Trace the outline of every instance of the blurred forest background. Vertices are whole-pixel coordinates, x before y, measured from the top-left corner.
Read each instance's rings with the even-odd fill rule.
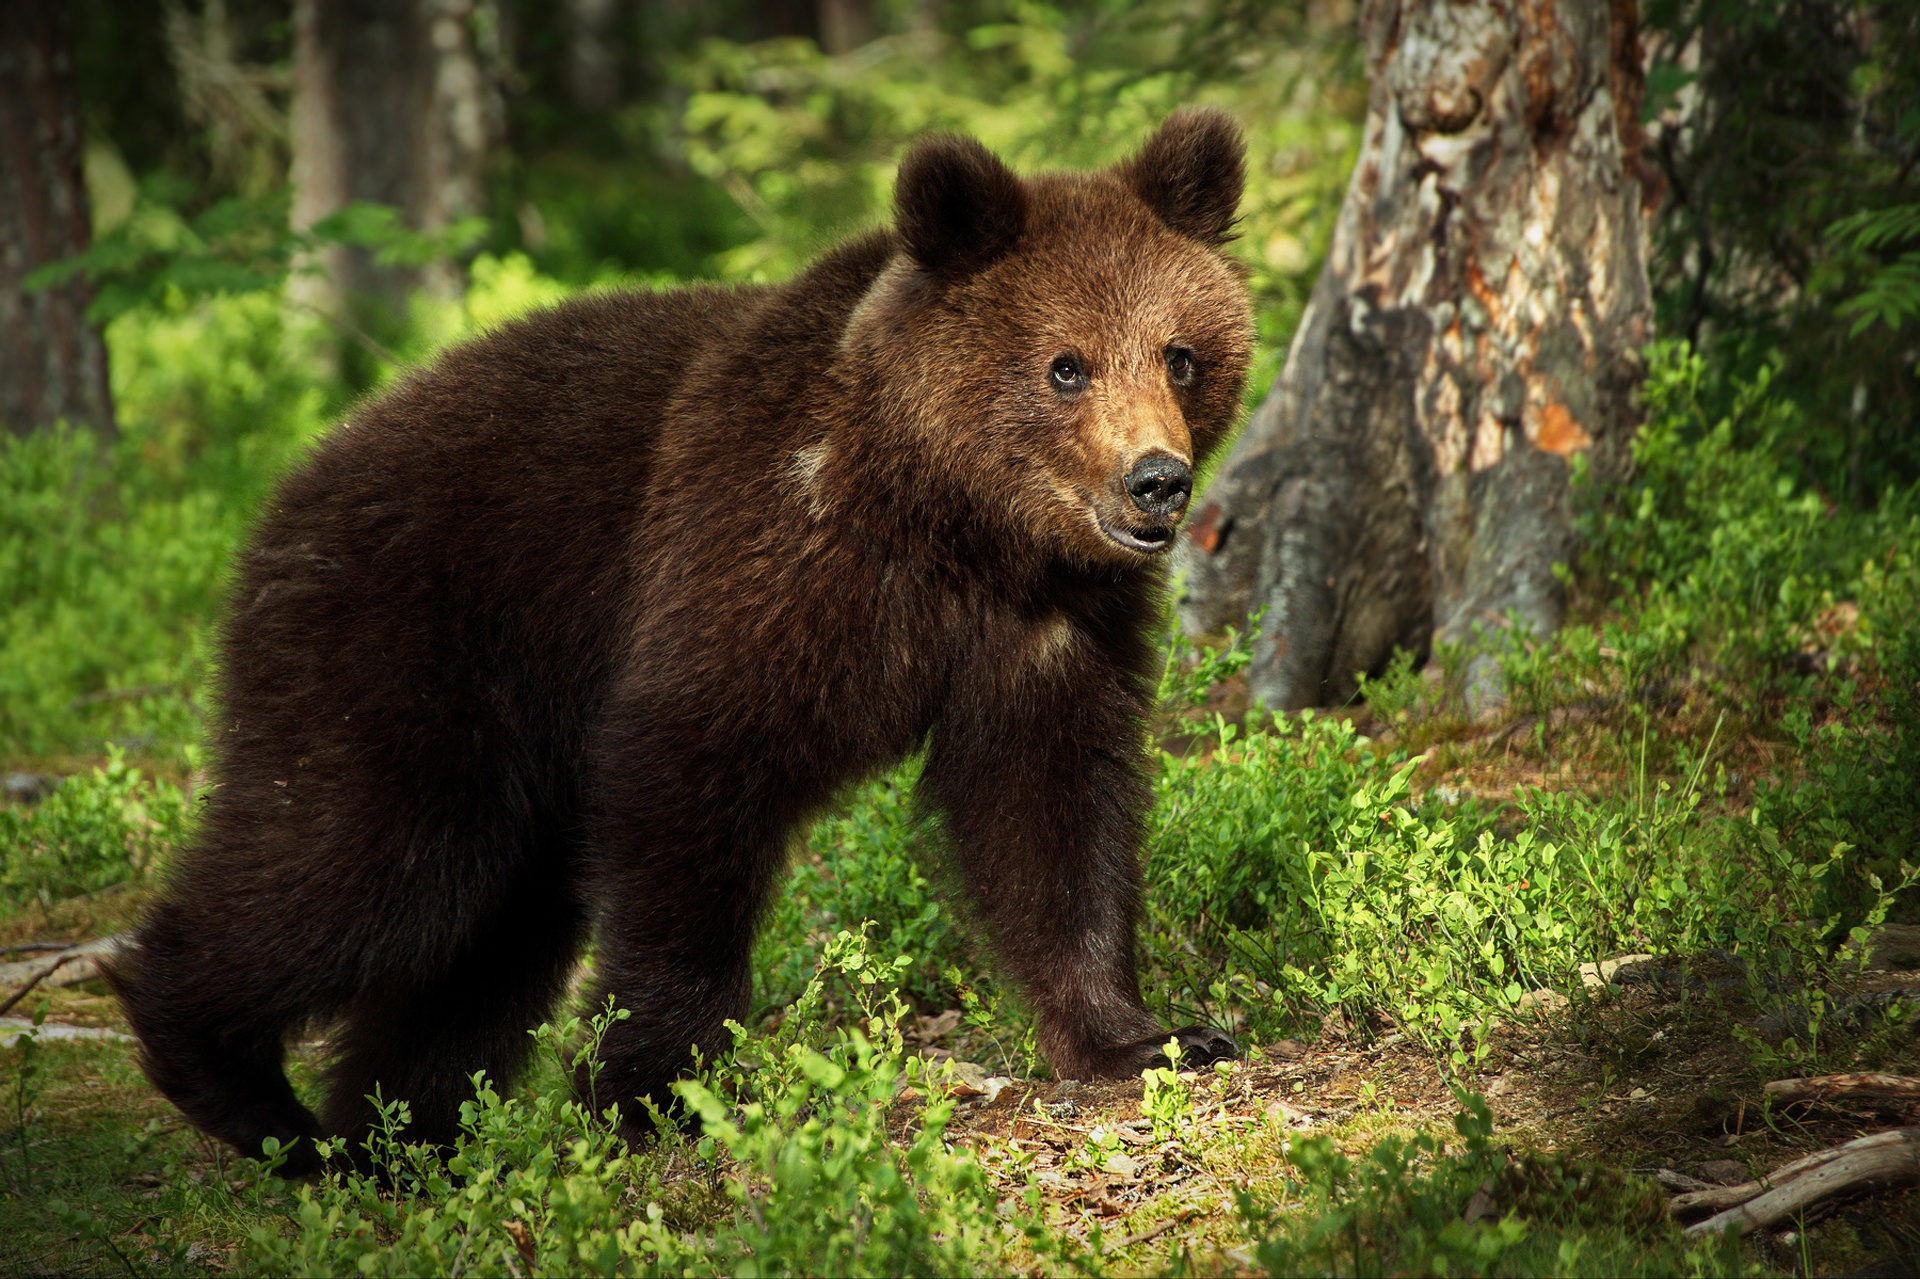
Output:
[[[1920,4],[1882,0],[1606,0],[1639,25],[1654,334],[1629,474],[1578,494],[1566,627],[1489,640],[1511,698],[1490,718],[1467,704],[1461,651],[1401,656],[1336,715],[1269,715],[1245,705],[1246,633],[1204,650],[1173,638],[1156,731],[1142,981],[1155,1012],[1292,1044],[1285,1105],[1323,1106],[1306,1146],[1276,1100],[1239,1116],[1167,1079],[1143,1094],[1174,1182],[1196,1167],[1252,1197],[1211,1199],[1191,1228],[1274,1273],[1789,1271],[1786,1253],[1692,1254],[1622,1178],[1498,1155],[1484,1103],[1466,1106],[1445,1159],[1380,1136],[1451,1112],[1448,1084],[1493,1088],[1543,1143],[1637,1169],[1738,1155],[1759,1171],[1841,1128],[1755,1124],[1743,1098],[1782,1073],[1913,1068],[1920,987],[1869,983],[1889,924],[1915,920],[1920,766]],[[0,0],[0,769],[0,944],[26,954],[120,929],[191,825],[216,622],[229,561],[271,484],[353,404],[450,342],[584,288],[784,279],[828,245],[886,220],[895,163],[910,138],[934,128],[974,133],[1023,171],[1116,161],[1180,104],[1222,105],[1247,128],[1250,178],[1235,255],[1249,271],[1261,340],[1248,405],[1267,395],[1315,286],[1359,149],[1368,93],[1356,0]],[[847,1272],[835,1222],[877,1221],[866,1269],[977,1272],[1015,1264],[973,1232],[1038,1164],[972,1165],[921,1132],[909,1156],[889,1143],[887,1105],[906,1045],[1037,1072],[1024,1017],[1002,994],[941,876],[939,823],[913,810],[914,763],[856,790],[807,834],[756,961],[758,1060],[792,1065],[817,1047],[847,1073],[744,1067],[725,1086],[784,1117],[620,1163],[550,1070],[518,1102],[484,1097],[472,1150],[564,1181],[524,1188],[537,1247],[632,1208],[608,1266]],[[3,1173],[31,1225],[0,1259],[103,1267],[132,1234],[185,1271],[196,1239],[241,1270],[445,1269],[471,1254],[531,1265],[532,1251],[425,1174],[323,1190],[328,1215],[295,1218],[270,1186],[228,1197],[209,1154],[176,1130],[119,1043],[72,1045],[41,1075],[23,1035],[5,1061],[20,1155]],[[1184,1193],[1102,1172],[1122,1147],[1109,1118],[1058,1165],[1154,1222]],[[1073,1270],[1096,1201],[1060,1182],[1018,1265]],[[1595,963],[1620,954],[1717,964],[1679,1003],[1607,985]],[[111,1028],[119,1015],[79,964],[40,1015]],[[794,1118],[832,1101],[851,1154],[811,1181],[825,1138]],[[884,1062],[842,1033],[897,987]],[[710,1154],[717,1139],[760,1180],[724,1191]],[[402,1185],[438,1226],[382,1215]],[[1352,1082],[1400,1053],[1426,1072]],[[1819,1246],[1858,1259],[1839,1217]],[[907,1188],[876,1208],[881,1163]],[[952,1216],[915,1217],[931,1186]],[[870,920],[873,957],[841,936]],[[1499,1211],[1469,1208],[1498,1179]],[[70,156],[36,178],[31,154]]]
[[[66,6],[9,5],[11,57],[70,59],[66,90],[91,226],[35,246],[13,221],[0,291],[47,317],[64,305],[104,332],[111,403],[95,371],[65,397],[0,404],[12,433],[36,433],[60,416],[120,433],[121,474],[151,514],[218,495],[215,533],[129,616],[189,642],[212,603],[220,560],[267,483],[314,432],[410,361],[519,308],[598,284],[781,279],[830,243],[885,219],[894,163],[907,139],[932,128],[970,131],[1026,169],[1113,161],[1174,106],[1197,100],[1226,106],[1248,126],[1252,173],[1237,253],[1251,273],[1263,343],[1249,399],[1265,394],[1311,289],[1355,154],[1366,92],[1353,0],[1100,0],[1090,3],[899,0],[565,0],[297,0],[74,0]],[[1825,501],[1865,509],[1920,475],[1920,328],[1920,91],[1920,11],[1896,0],[1648,0],[1641,15],[1658,330],[1703,358],[1708,421],[1764,376],[1776,411],[1741,418],[1741,443],[1763,449]],[[15,754],[79,748],[133,709],[127,691],[197,684],[193,642],[160,651],[115,627],[60,621],[115,610],[77,603],[56,582],[23,580],[14,594],[0,679],[0,736]],[[16,370],[48,343],[44,323],[4,325]],[[13,466],[58,466],[45,445],[14,456]],[[16,155],[36,103],[13,101]]]

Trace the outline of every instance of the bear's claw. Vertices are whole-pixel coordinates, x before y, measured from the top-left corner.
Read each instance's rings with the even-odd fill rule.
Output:
[[[1215,1028],[1199,1025],[1190,1025],[1173,1031],[1170,1037],[1177,1042],[1181,1050],[1180,1069],[1202,1069],[1220,1061],[1238,1059],[1241,1051],[1236,1041],[1224,1032]]]
[[[1169,1063],[1166,1048],[1170,1040],[1176,1042],[1181,1054],[1178,1070],[1202,1069],[1219,1061],[1236,1059],[1241,1053],[1235,1040],[1220,1030],[1208,1026],[1192,1025],[1169,1031],[1163,1030],[1151,1036],[1114,1048],[1092,1072],[1096,1077],[1119,1078],[1136,1078],[1143,1069],[1168,1067]]]

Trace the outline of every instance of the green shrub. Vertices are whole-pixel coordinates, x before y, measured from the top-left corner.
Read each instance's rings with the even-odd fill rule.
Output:
[[[1287,1201],[1284,1210],[1246,1190],[1237,1196],[1241,1220],[1253,1240],[1256,1260],[1271,1276],[1335,1276],[1425,1274],[1594,1276],[1746,1273],[1736,1246],[1718,1240],[1690,1246],[1666,1217],[1664,1192],[1591,1163],[1510,1152],[1494,1144],[1492,1115],[1484,1100],[1456,1089],[1462,1108],[1454,1122],[1457,1140],[1452,1147],[1430,1134],[1381,1140],[1357,1161],[1348,1158],[1324,1135],[1290,1139],[1285,1151],[1291,1177],[1280,1184]]]
[[[808,832],[784,892],[771,912],[756,949],[756,974],[762,1006],[785,1006],[798,996],[818,962],[819,946],[841,929],[872,922],[883,950],[916,955],[914,966],[902,976],[902,989],[917,1004],[938,1009],[951,1000],[952,990],[942,973],[956,963],[971,966],[969,933],[963,907],[942,887],[948,873],[940,863],[939,822],[917,810],[912,795],[922,766],[918,756],[883,777],[856,787],[839,810],[819,820]]]
[[[825,945],[820,966],[777,1036],[754,1042],[738,1027],[738,1052],[676,1088],[705,1134],[692,1145],[665,1123],[653,1149],[631,1150],[615,1135],[620,1106],[598,1109],[572,1091],[570,1071],[554,1068],[524,1097],[503,1097],[479,1075],[451,1157],[404,1141],[405,1102],[382,1103],[382,1127],[367,1144],[369,1171],[330,1172],[317,1184],[295,1189],[264,1179],[252,1191],[257,1205],[280,1218],[252,1229],[243,1259],[247,1273],[307,1275],[485,1273],[633,1275],[965,1275],[1003,1269],[1008,1246],[1043,1236],[1028,1210],[1001,1211],[981,1167],[943,1140],[952,1102],[929,1104],[903,1140],[889,1136],[889,1111],[906,1074],[897,981],[912,961],[875,959],[863,932],[844,931]],[[830,981],[849,986],[863,1027],[831,1032],[821,1021]],[[536,1032],[547,1059],[557,1068],[580,1026],[574,1021]],[[593,1054],[608,1027],[627,1014],[609,1011],[593,1018],[583,1052]],[[724,1198],[699,1191],[724,1177]]]
[[[48,904],[56,899],[99,890],[143,875],[184,837],[188,805],[180,789],[163,780],[148,780],[114,751],[107,764],[86,775],[67,778],[37,807],[0,806],[0,906],[14,907],[32,899]]]
[[[1805,972],[1826,961],[1845,938],[1842,885],[1856,860],[1847,844],[1788,839],[1764,821],[1706,813],[1706,755],[1697,757],[1679,785],[1656,779],[1611,799],[1532,789],[1518,801],[1517,833],[1504,835],[1434,805],[1420,811],[1409,801],[1414,762],[1375,753],[1345,723],[1305,713],[1298,718],[1253,716],[1244,730],[1218,720],[1208,749],[1181,757],[1163,753],[1149,863],[1148,991],[1170,1018],[1205,1013],[1267,1035],[1335,1007],[1357,1020],[1380,1020],[1453,1055],[1458,1065],[1485,1041],[1462,1032],[1516,1008],[1529,990],[1572,985],[1576,966],[1623,950],[1692,955],[1722,947],[1757,959],[1756,970]],[[1859,913],[1885,912],[1900,883],[1873,880]]]
[[[727,1185],[735,1206],[733,1221],[689,1255],[657,1242],[659,1259],[705,1272],[742,1274],[967,1275],[1003,1269],[1005,1250],[1012,1241],[1045,1237],[1029,1210],[1000,1213],[992,1184],[970,1155],[948,1149],[943,1136],[953,1108],[950,1099],[929,1103],[903,1140],[889,1135],[889,1107],[910,1074],[899,1024],[908,1011],[897,985],[915,961],[904,955],[889,962],[872,956],[864,930],[843,931],[825,946],[818,974],[774,1038],[755,1042],[736,1026],[736,1061],[707,1079],[676,1084],[676,1091],[703,1122],[702,1152],[723,1148],[741,1175]],[[823,1042],[819,1019],[829,972],[849,986],[856,1024]],[[751,1070],[737,1068],[749,1053]]]

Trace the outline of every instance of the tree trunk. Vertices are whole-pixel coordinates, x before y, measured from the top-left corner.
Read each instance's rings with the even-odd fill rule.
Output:
[[[827,54],[838,55],[858,47],[874,37],[876,26],[872,0],[817,0],[817,19],[821,47]]]
[[[484,208],[487,148],[499,129],[497,96],[479,41],[479,28],[493,19],[491,0],[294,0],[294,93],[292,131],[293,226],[300,231],[354,200],[395,206],[414,230],[437,230]],[[448,296],[458,292],[459,276],[449,268],[379,265],[366,250],[331,249],[319,256],[320,273],[297,273],[291,290],[295,299],[335,316],[382,329],[394,323],[412,290],[425,286]]]
[[[56,288],[25,291],[23,281],[34,269],[84,250],[90,242],[90,211],[83,173],[83,143],[69,22],[64,0],[0,0],[0,424],[20,435],[63,419],[110,436],[115,433],[104,343],[84,318],[89,293],[78,278]]]
[[[1188,584],[1179,609],[1186,630],[1203,635],[1267,609],[1250,673],[1251,691],[1276,709],[1342,703],[1400,647],[1424,657],[1434,642],[1471,642],[1476,627],[1517,623],[1547,634],[1563,620],[1564,593],[1553,567],[1570,559],[1569,458],[1585,450],[1602,479],[1624,472],[1650,315],[1642,227],[1638,113],[1641,93],[1635,0],[1366,0],[1362,12],[1371,90],[1363,147],[1322,273],[1278,381],[1246,427],[1197,511],[1181,552]],[[1483,659],[1468,676],[1475,709],[1500,696],[1494,667]]]
[[[586,112],[606,112],[618,107],[620,100],[619,59],[612,43],[616,24],[622,15],[619,0],[567,0],[567,80],[570,96],[576,108]]]

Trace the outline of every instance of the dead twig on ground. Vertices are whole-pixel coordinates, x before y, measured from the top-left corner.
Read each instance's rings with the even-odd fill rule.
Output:
[[[1920,1127],[1906,1127],[1861,1138],[1787,1164],[1762,1179],[1734,1187],[1715,1188],[1678,1196],[1668,1204],[1670,1215],[1683,1216],[1705,1209],[1717,1210],[1712,1217],[1688,1227],[1686,1234],[1696,1237],[1735,1227],[1741,1235],[1796,1216],[1817,1202],[1842,1193],[1862,1189],[1882,1189],[1920,1181]]]
[[[1778,1080],[1765,1085],[1765,1092],[1778,1106],[1795,1102],[1834,1099],[1920,1100],[1920,1078],[1882,1073],[1845,1073],[1813,1077]]]
[[[1200,1214],[1200,1209],[1190,1208],[1150,1229],[1125,1236],[1113,1246],[1118,1250],[1125,1250],[1157,1238],[1184,1224]]]
[[[0,1015],[5,1015],[51,974],[69,962],[83,956],[68,954],[60,957],[36,974],[0,1006]]]
[[[70,945],[60,944],[62,951],[57,957],[0,965],[0,981],[11,981],[26,978],[25,984],[0,1006],[0,1016],[10,1011],[30,992],[67,964],[79,961],[89,961],[86,969],[55,985],[77,984],[98,975],[98,963],[101,957],[111,954],[121,943],[121,936],[116,934],[86,942]]]

